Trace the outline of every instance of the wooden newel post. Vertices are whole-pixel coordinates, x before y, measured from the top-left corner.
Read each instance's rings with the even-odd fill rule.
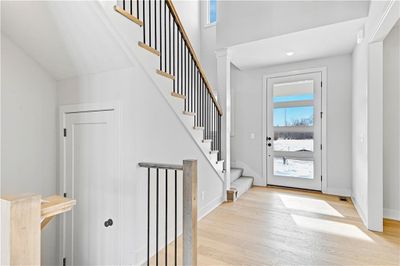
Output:
[[[183,163],[183,265],[187,266],[188,265],[197,266],[197,160],[184,160]]]

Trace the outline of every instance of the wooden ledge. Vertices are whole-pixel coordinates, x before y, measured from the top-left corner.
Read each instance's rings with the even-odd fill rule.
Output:
[[[116,11],[127,18],[135,23],[141,27],[143,26],[143,21],[139,20],[139,19],[132,15],[128,12],[122,8],[116,5],[114,7],[115,11]]]
[[[160,75],[170,79],[175,80],[175,77],[174,76],[170,74],[160,70],[156,70],[156,73]]]
[[[154,54],[155,55],[160,56],[160,52],[159,51],[144,43],[140,41],[138,43],[139,47],[140,47]]]
[[[171,91],[171,96],[179,98],[185,100],[186,98],[186,96],[178,93],[172,92]]]
[[[185,111],[183,111],[184,116],[185,115],[194,116],[196,115],[196,113]]]

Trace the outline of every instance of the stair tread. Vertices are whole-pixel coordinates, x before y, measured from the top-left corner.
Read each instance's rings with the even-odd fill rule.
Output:
[[[230,173],[230,175],[231,183],[238,179],[239,178],[243,175],[243,170],[244,172],[243,168],[231,168]]]
[[[116,5],[114,7],[115,11],[116,11],[127,18],[135,23],[140,26],[143,26],[143,21],[142,21],[129,13],[129,12],[120,7]]]
[[[254,178],[255,177],[247,176],[242,176],[233,182],[231,182],[231,188],[233,188],[237,190],[238,192],[238,198],[251,188],[253,186]]]

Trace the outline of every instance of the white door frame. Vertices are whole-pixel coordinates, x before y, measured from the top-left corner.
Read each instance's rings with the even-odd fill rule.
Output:
[[[58,133],[59,139],[59,195],[64,195],[66,184],[66,171],[64,167],[66,159],[65,156],[65,146],[64,129],[66,126],[66,115],[70,113],[81,113],[94,112],[111,111],[115,112],[116,123],[117,127],[117,136],[118,140],[116,161],[117,161],[116,177],[118,192],[117,199],[118,203],[116,215],[117,220],[121,221],[121,214],[122,202],[121,193],[122,189],[121,170],[121,132],[120,128],[121,124],[120,102],[114,102],[112,103],[90,103],[67,105],[63,105],[59,106],[59,129]],[[65,231],[65,215],[62,215],[61,221],[59,224],[59,265],[63,264],[63,259],[65,256],[65,241],[64,237]],[[117,230],[117,240],[121,244],[122,234],[121,230]],[[122,251],[120,254],[119,261],[122,262]]]
[[[314,68],[292,71],[276,73],[263,76],[262,106],[262,159],[263,171],[262,173],[264,185],[267,186],[267,178],[268,174],[267,167],[267,101],[267,88],[268,90],[267,83],[268,79],[273,78],[312,73],[321,72],[322,86],[321,92],[322,96],[321,106],[321,110],[323,113],[323,117],[321,125],[322,129],[321,138],[322,147],[323,147],[321,154],[322,189],[321,189],[323,193],[327,193],[327,133],[326,129],[327,125],[327,73],[327,67],[322,67],[318,68]]]

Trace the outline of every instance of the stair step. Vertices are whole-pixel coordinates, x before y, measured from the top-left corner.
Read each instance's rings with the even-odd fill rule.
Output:
[[[185,100],[186,98],[186,96],[175,92],[171,92],[171,96],[179,98]]]
[[[151,53],[152,53],[157,56],[160,56],[160,52],[152,47],[140,41],[139,40],[138,44],[140,47],[150,52]]]
[[[184,116],[185,115],[194,116],[196,115],[196,113],[185,111],[183,111]]]
[[[204,130],[204,127],[193,126],[195,127],[192,127],[196,130]]]
[[[162,76],[170,79],[175,80],[175,76],[174,76],[170,74],[165,72],[158,69],[157,68],[156,73]]]
[[[220,160],[215,163],[219,164],[223,164],[224,162],[224,160]]]
[[[232,183],[243,175],[243,169],[241,168],[231,168],[230,173],[230,177],[231,183]]]
[[[249,176],[242,176],[236,180],[234,181],[236,182],[231,183],[231,188],[236,189],[237,191],[237,196],[238,198],[251,188],[253,186],[254,178]]]
[[[220,152],[217,150],[212,150],[211,149],[210,154],[217,154]]]
[[[118,6],[114,6],[115,11],[116,11],[127,18],[132,21],[138,25],[142,27],[143,25],[143,21],[140,20],[126,11],[122,8]]]
[[[210,139],[205,139],[201,141],[204,143],[209,142],[210,143],[213,141]]]

